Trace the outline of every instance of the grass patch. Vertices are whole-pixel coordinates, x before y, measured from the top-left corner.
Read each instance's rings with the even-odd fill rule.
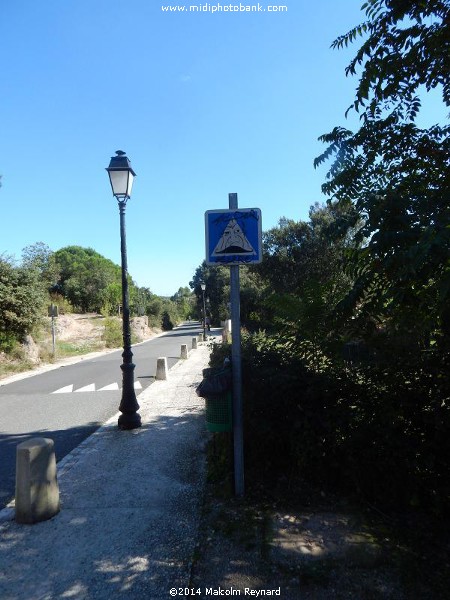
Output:
[[[74,356],[78,356],[86,354],[90,352],[94,352],[100,350],[104,348],[104,344],[99,341],[94,341],[80,342],[76,343],[63,341],[59,342],[57,340],[56,347],[56,358],[66,358]]]
[[[34,367],[33,363],[26,361],[17,362],[15,361],[0,361],[0,379],[19,373],[30,370]]]
[[[107,317],[104,321],[104,329],[102,338],[107,348],[115,348],[119,347],[122,343],[122,327],[120,319],[113,317]]]

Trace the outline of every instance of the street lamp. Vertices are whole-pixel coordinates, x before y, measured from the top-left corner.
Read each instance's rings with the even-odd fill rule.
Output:
[[[121,254],[122,272],[122,310],[123,332],[123,363],[121,367],[123,375],[122,396],[119,408],[121,414],[118,420],[119,429],[130,430],[141,426],[141,418],[138,412],[139,407],[134,388],[134,370],[135,366],[132,361],[130,320],[127,267],[126,235],[125,228],[125,209],[127,201],[130,197],[135,174],[128,159],[123,151],[117,150],[115,156],[111,158],[107,171],[109,175],[112,191],[118,202],[120,217]]]
[[[206,285],[203,281],[200,285],[202,290],[203,298],[203,317],[204,315],[203,322],[203,340],[206,341],[206,312],[205,295]]]

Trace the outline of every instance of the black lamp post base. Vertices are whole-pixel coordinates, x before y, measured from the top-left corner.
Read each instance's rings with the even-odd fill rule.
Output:
[[[130,430],[141,427],[141,416],[137,413],[130,413],[132,414],[123,413],[118,420],[118,425],[119,429],[124,430]]]
[[[128,345],[126,351],[123,352],[124,362],[121,366],[123,376],[122,397],[119,410],[122,413],[118,420],[118,425],[121,430],[129,430],[137,428],[141,426],[141,418],[138,412],[139,407],[134,388],[134,375],[133,375],[135,366],[132,362],[132,356],[131,349]]]

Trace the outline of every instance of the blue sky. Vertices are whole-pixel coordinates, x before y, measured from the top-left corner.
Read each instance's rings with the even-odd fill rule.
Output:
[[[69,245],[90,247],[120,265],[119,213],[104,169],[117,149],[125,150],[137,175],[126,213],[129,272],[137,284],[162,295],[171,295],[187,284],[205,257],[204,211],[228,207],[228,192],[238,192],[239,208],[256,207],[262,210],[263,231],[275,226],[281,216],[306,220],[311,203],[326,200],[319,189],[325,178],[325,169],[313,170],[313,159],[325,148],[316,138],[339,124],[351,127],[356,118],[345,119],[343,114],[352,101],[357,80],[345,78],[344,69],[358,46],[340,52],[329,49],[335,38],[363,20],[362,0],[283,0],[278,3],[287,7],[285,12],[165,12],[160,6],[182,6],[182,2],[149,0],[2,0],[0,11],[1,72],[0,83],[0,197],[1,217],[0,252],[20,259],[22,248],[41,240],[53,250]],[[217,6],[219,2],[185,2],[186,8],[191,4]],[[232,5],[256,5],[251,0],[231,1]]]

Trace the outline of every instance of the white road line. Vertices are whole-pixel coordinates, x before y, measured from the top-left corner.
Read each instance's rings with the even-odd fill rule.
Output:
[[[98,391],[108,391],[119,390],[119,386],[117,382],[110,384],[103,387],[97,390]]]
[[[90,392],[95,391],[95,383],[92,383],[76,390],[74,391],[77,392]]]
[[[71,384],[57,390],[53,392],[54,394],[61,393],[71,393],[73,390],[73,384]]]
[[[106,391],[116,391],[120,389],[118,382],[114,382],[96,390],[95,383],[92,383],[75,390],[74,389],[74,384],[67,385],[53,392],[53,394],[62,393],[83,392]],[[134,381],[134,389],[139,390],[143,389],[140,381]]]

